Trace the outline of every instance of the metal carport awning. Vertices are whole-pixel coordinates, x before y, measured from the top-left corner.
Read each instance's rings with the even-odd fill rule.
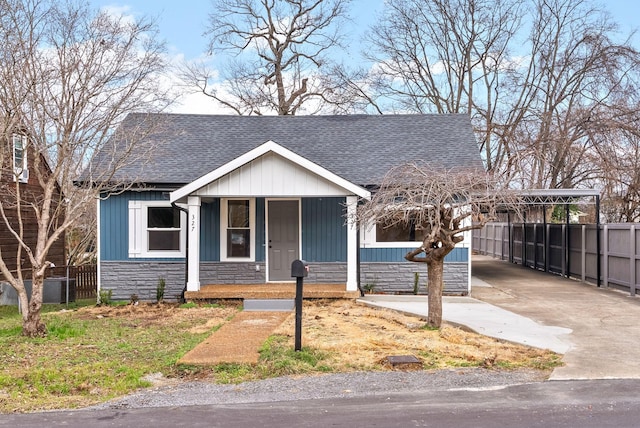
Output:
[[[532,206],[565,205],[566,220],[565,237],[567,244],[569,241],[569,226],[570,222],[569,209],[569,204],[591,204],[595,205],[597,267],[596,265],[597,287],[601,287],[601,260],[600,256],[601,250],[600,223],[600,191],[592,189],[529,189],[516,192],[519,205]],[[507,216],[509,236],[509,250],[510,258],[513,258],[513,253],[511,235],[511,224],[510,211],[507,209]],[[564,254],[566,270],[566,277],[570,276],[568,243]],[[546,229],[546,210],[542,210],[543,214],[543,221]],[[545,258],[549,256],[545,253]]]

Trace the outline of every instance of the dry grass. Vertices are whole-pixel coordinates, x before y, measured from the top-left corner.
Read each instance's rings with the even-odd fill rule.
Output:
[[[332,363],[344,371],[350,368],[363,369],[381,369],[389,355],[415,355],[422,360],[425,368],[432,369],[471,366],[514,368],[525,367],[547,370],[558,364],[558,356],[551,352],[506,342],[469,332],[447,325],[439,330],[425,329],[426,323],[419,318],[384,309],[372,308],[350,301],[325,301],[321,302],[306,302],[303,312],[303,346],[325,351],[332,355]],[[292,315],[274,333],[290,336],[294,330],[295,319]]]
[[[230,382],[264,378],[286,374],[307,374],[361,370],[388,370],[392,368],[385,364],[385,357],[393,355],[414,355],[421,360],[423,369],[462,367],[490,367],[509,369],[519,368],[538,369],[543,379],[559,362],[559,356],[550,352],[507,343],[447,326],[438,331],[425,329],[423,320],[387,310],[370,308],[347,300],[305,302],[303,314],[302,353],[293,352],[295,314],[291,314],[263,347],[258,365],[222,365],[214,367],[193,367],[176,364],[178,359],[238,313],[238,306],[182,308],[172,304],[149,304],[79,308],[74,310],[52,311],[43,316],[50,332],[45,339],[29,339],[20,335],[20,319],[16,310],[0,308],[0,406],[0,413],[76,407],[80,407],[128,394],[141,387],[150,386],[149,374],[161,373],[162,381],[173,383],[185,380],[200,380]],[[233,333],[239,341],[253,332],[248,328]]]

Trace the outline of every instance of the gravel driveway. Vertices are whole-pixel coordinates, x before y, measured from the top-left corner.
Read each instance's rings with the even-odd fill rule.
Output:
[[[153,380],[158,386],[143,390],[128,396],[92,407],[92,409],[112,409],[246,403],[302,400],[309,399],[379,395],[388,395],[401,392],[414,392],[439,390],[497,388],[510,385],[543,381],[549,373],[532,370],[505,371],[473,368],[450,370],[401,372],[402,371],[346,373],[299,377],[283,377],[231,385],[224,385],[202,382],[191,382],[170,384],[158,375]]]

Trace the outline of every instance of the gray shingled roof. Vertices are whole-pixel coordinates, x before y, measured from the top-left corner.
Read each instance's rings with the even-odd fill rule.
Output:
[[[163,131],[146,138],[155,145],[153,158],[143,165],[132,165],[119,171],[116,178],[135,177],[148,184],[186,184],[210,172],[224,164],[264,143],[271,140],[355,184],[363,186],[376,184],[390,168],[408,161],[422,160],[439,167],[455,167],[484,168],[468,115],[453,114],[439,115],[351,115],[329,116],[245,116],[158,114],[130,114],[123,122],[120,135],[126,135],[128,129],[134,129],[151,116],[156,124],[160,121]],[[118,138],[112,138],[111,144],[123,144]],[[99,154],[96,160],[98,166],[103,158]]]

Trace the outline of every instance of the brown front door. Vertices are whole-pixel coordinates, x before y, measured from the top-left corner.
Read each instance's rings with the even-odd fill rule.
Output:
[[[291,272],[291,263],[295,260],[299,258],[299,201],[295,200],[273,200],[268,202],[268,222],[267,227],[268,239],[268,281],[292,281]]]

